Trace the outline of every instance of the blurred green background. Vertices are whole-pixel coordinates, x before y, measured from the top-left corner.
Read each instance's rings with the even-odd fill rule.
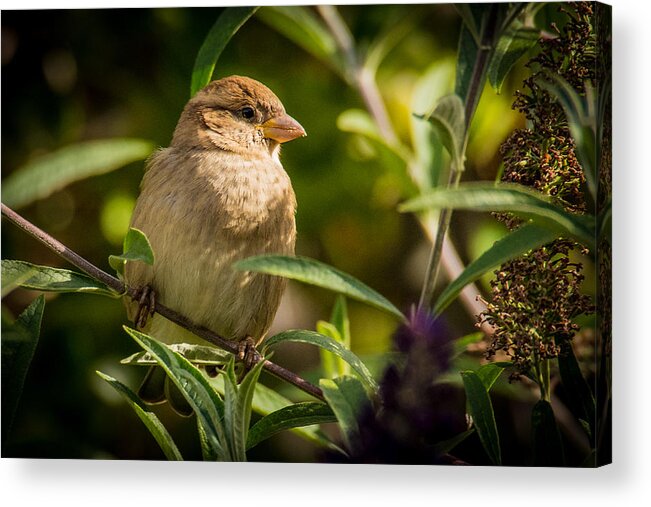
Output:
[[[156,146],[166,146],[189,93],[191,72],[198,49],[221,10],[209,8],[170,9],[2,11],[2,178],[43,154],[78,141],[116,137],[135,137],[151,140]],[[405,311],[417,300],[430,246],[415,218],[395,211],[403,197],[394,173],[381,164],[373,147],[363,139],[337,129],[337,118],[348,109],[365,107],[359,96],[336,73],[254,15],[228,44],[217,65],[215,78],[239,73],[262,81],[279,96],[289,113],[303,124],[309,136],[285,146],[282,159],[298,197],[298,254],[322,260],[361,279]],[[120,327],[127,321],[121,302],[93,295],[47,295],[41,337],[9,440],[3,443],[3,456],[56,458],[163,459],[162,452],[129,407],[94,374],[99,369],[136,388],[143,370],[119,365],[119,360],[138,349]],[[424,94],[426,103],[453,91],[456,48],[460,19],[452,5],[347,6],[339,8],[362,52],[398,20],[406,20],[408,28],[381,64],[376,78],[400,140],[410,146],[414,93]],[[107,255],[119,252],[143,170],[142,161],[101,176],[88,178],[18,211],[100,268],[110,271]],[[499,166],[498,145],[524,120],[511,110],[512,92],[526,74],[521,63],[509,76],[499,96],[487,87],[475,118],[468,153],[466,180],[495,179]],[[315,321],[328,318],[335,295],[291,282],[271,332],[298,327],[314,330]],[[371,308],[350,301],[352,349],[371,363],[388,349],[395,321]],[[450,234],[464,262],[472,260],[504,233],[503,227],[488,215],[456,213]],[[51,252],[3,220],[1,257],[69,268]],[[302,461],[315,459],[317,449],[290,434],[281,434],[252,451],[251,460]],[[201,459],[193,420],[180,419],[163,407],[160,415],[187,459]],[[274,360],[312,379],[320,362],[316,349],[293,344],[277,353]],[[444,315],[455,337],[474,331],[474,320],[456,303]],[[16,316],[37,294],[19,288],[3,300],[7,308]],[[263,375],[262,382],[276,387],[277,381]]]

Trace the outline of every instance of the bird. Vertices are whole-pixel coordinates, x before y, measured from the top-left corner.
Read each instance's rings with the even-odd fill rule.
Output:
[[[252,78],[234,75],[210,82],[188,101],[181,114],[168,147],[156,150],[148,159],[129,227],[145,232],[154,253],[153,265],[127,261],[124,272],[125,284],[139,289],[141,300],[127,302],[127,315],[153,337],[165,343],[208,344],[189,331],[157,314],[151,314],[147,304],[157,301],[228,340],[255,347],[261,342],[272,323],[287,282],[281,277],[235,270],[233,263],[258,254],[294,255],[296,238],[296,197],[289,177],[280,160],[281,144],[307,135],[304,128],[286,112],[280,100],[268,87]],[[191,407],[161,369],[154,367],[146,375],[137,394],[147,403],[154,404],[168,402],[181,415],[192,415]]]

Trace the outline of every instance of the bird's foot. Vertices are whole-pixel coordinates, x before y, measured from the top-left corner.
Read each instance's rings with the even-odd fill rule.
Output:
[[[238,348],[237,359],[242,362],[244,367],[239,380],[240,382],[252,368],[256,364],[262,359],[262,357],[256,348],[256,342],[252,337],[248,336],[243,340],[238,343]]]
[[[145,285],[136,289],[136,294],[133,299],[137,301],[138,307],[134,320],[137,329],[141,329],[144,328],[149,317],[154,315],[156,299],[154,290],[150,285]]]

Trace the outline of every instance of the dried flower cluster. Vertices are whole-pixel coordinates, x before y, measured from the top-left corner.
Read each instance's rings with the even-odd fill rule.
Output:
[[[541,52],[527,64],[536,71],[524,82],[524,91],[517,91],[513,108],[525,114],[530,128],[515,130],[500,149],[504,165],[503,181],[519,183],[534,188],[551,197],[570,212],[584,213],[586,205],[583,192],[584,178],[562,108],[550,94],[538,84],[549,73],[560,75],[580,93],[584,93],[587,79],[594,83],[596,66],[595,33],[593,27],[593,3],[575,1],[559,9],[569,17],[567,23],[560,29],[553,26],[557,33],[555,37],[540,39]],[[578,328],[572,321],[577,315],[594,311],[589,298],[580,293],[582,264],[570,262],[569,253],[577,246],[571,241],[560,239],[501,266],[492,282],[492,298],[479,318],[495,327],[495,332],[487,352],[489,359],[500,349],[512,358],[517,369],[512,378],[528,373],[540,360],[558,357],[561,342],[572,338]],[[509,214],[498,214],[498,218],[506,223],[509,228],[517,227],[521,221]]]

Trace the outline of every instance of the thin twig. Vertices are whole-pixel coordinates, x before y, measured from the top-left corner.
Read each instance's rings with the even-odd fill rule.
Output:
[[[464,130],[463,151],[464,155],[468,141],[470,126],[486,80],[488,64],[494,48],[497,19],[497,6],[490,6],[486,21],[483,25],[480,42],[471,75],[468,93],[464,101],[464,118],[465,126]],[[419,309],[426,305],[433,306],[434,302],[433,298],[436,285],[443,252],[443,246],[451,221],[452,209],[445,208],[440,211],[438,228],[430,255],[424,283],[419,302]],[[456,162],[451,165],[448,188],[453,188],[458,186],[464,169],[463,162],[457,166]]]
[[[21,229],[36,239],[63,258],[93,278],[103,283],[118,293],[127,295],[133,299],[137,297],[138,293],[136,289],[129,287],[117,278],[103,271],[51,236],[27,220],[7,206],[2,204],[2,214]],[[238,354],[238,343],[225,339],[204,327],[196,324],[186,317],[156,301],[154,310],[169,320],[187,329],[207,341],[233,354]],[[307,393],[323,401],[324,399],[321,389],[308,382],[294,373],[270,361],[258,356],[257,360],[265,360],[264,369],[275,376],[292,384]]]
[[[397,139],[396,135],[373,76],[360,62],[356,51],[354,41],[350,32],[335,6],[329,5],[320,5],[316,8],[326,24],[346,61],[350,79],[357,88],[369,112],[374,119],[382,136],[391,144],[395,143]]]

